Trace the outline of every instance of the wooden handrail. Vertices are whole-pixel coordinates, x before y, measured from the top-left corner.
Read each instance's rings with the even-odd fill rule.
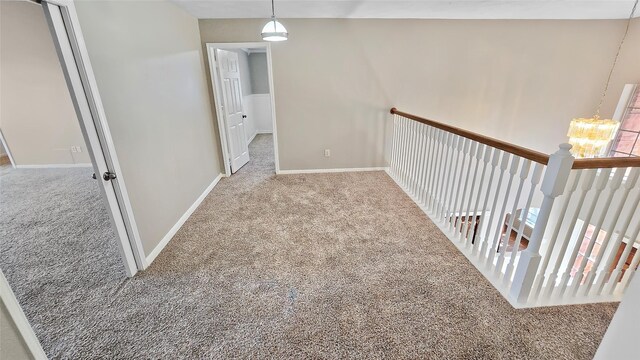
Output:
[[[476,133],[452,126],[400,111],[394,107],[390,111],[391,114],[396,114],[404,117],[433,127],[438,128],[481,143],[510,153],[530,160],[544,165],[548,164],[549,159],[549,155],[513,144]]]
[[[513,144],[459,128],[397,110],[395,107],[390,110],[390,114],[396,114],[409,119],[437,128],[441,129],[495,148],[497,148],[510,153],[545,165],[549,162],[549,155]],[[572,169],[618,168],[621,167],[640,167],[640,157],[610,157],[608,158],[598,158],[576,159],[573,164]]]
[[[607,158],[598,158],[576,159],[573,164],[572,169],[584,169],[607,168],[634,167],[640,167],[640,157],[611,157]]]

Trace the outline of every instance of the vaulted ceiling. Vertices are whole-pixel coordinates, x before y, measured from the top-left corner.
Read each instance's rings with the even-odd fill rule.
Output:
[[[276,16],[283,18],[394,18],[445,19],[620,19],[627,18],[635,0],[428,0],[398,1],[388,0],[275,0]],[[271,11],[271,0],[171,0],[197,18],[269,18]],[[640,16],[639,8],[634,17]]]

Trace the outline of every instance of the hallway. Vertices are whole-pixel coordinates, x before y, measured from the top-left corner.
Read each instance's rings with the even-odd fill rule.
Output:
[[[298,175],[274,175],[271,135],[258,135],[250,145],[251,161],[230,178],[223,178],[149,268],[130,280],[99,279],[89,288],[80,288],[58,296],[44,315],[25,309],[49,357],[78,358],[113,357],[184,358],[338,358],[559,359],[591,359],[618,304],[602,304],[514,310],[393,181],[383,172],[338,173]],[[42,271],[56,258],[39,262]],[[46,295],[50,287],[28,290]],[[116,271],[113,264],[104,263],[105,271]],[[87,296],[89,292],[105,296]]]

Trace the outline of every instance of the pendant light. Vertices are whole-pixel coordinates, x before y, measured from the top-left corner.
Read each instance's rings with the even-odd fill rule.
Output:
[[[272,14],[271,19],[263,28],[261,34],[263,40],[268,41],[284,41],[288,39],[288,34],[286,29],[280,22],[276,20],[274,6],[274,0],[271,0],[272,10]]]
[[[569,137],[569,142],[572,146],[571,153],[578,158],[590,158],[603,156],[610,142],[615,136],[619,127],[620,123],[617,121],[609,119],[600,119],[600,110],[606,95],[612,75],[623,45],[629,30],[630,24],[638,4],[638,0],[636,0],[630,14],[627,23],[625,32],[620,43],[604,88],[600,101],[596,110],[596,114],[591,118],[576,118],[571,122],[567,136]]]

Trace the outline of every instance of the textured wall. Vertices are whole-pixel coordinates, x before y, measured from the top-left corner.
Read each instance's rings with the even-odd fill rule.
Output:
[[[281,169],[331,168],[381,166],[385,164],[383,153],[388,137],[385,125],[388,109],[394,107],[546,152],[555,152],[559,143],[566,141],[566,130],[572,117],[593,115],[625,25],[623,20],[578,21],[550,20],[367,20],[341,19],[282,19],[290,34],[289,41],[273,44],[272,50],[280,161]],[[635,19],[615,73],[602,114],[611,117],[624,83],[640,82],[640,19]],[[202,42],[238,42],[257,41],[263,20],[259,19],[226,20],[199,20]],[[329,159],[322,155],[325,148],[333,149]]]

